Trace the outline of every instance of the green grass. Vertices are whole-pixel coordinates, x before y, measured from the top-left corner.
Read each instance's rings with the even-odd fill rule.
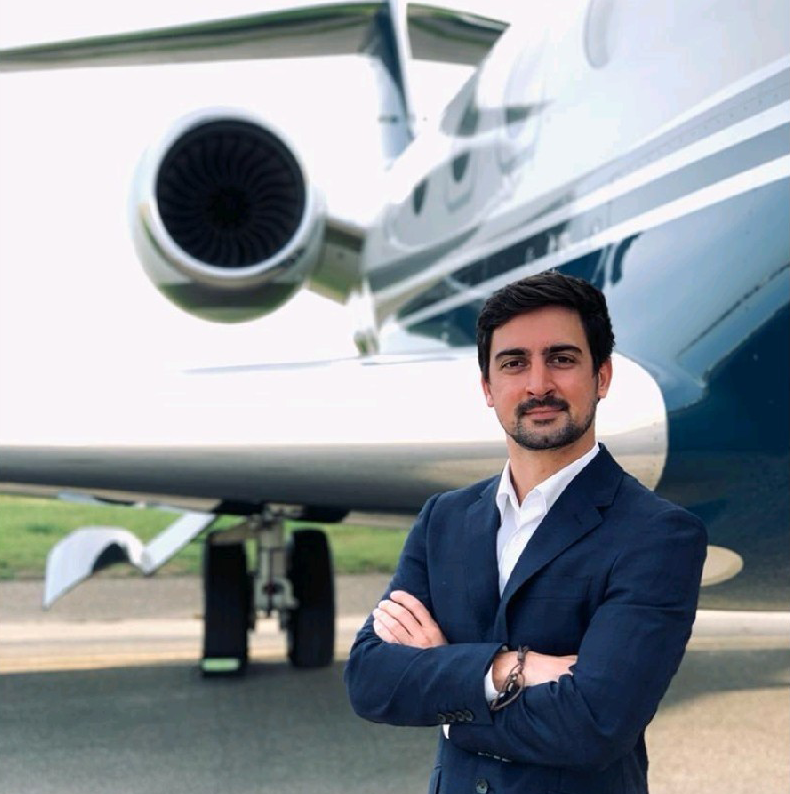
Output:
[[[146,543],[177,518],[175,514],[161,510],[114,506],[101,506],[62,502],[55,500],[0,496],[0,579],[42,578],[44,571],[47,553],[58,540],[79,527],[94,525],[107,525],[128,529]],[[333,552],[336,573],[393,572],[408,529],[385,529],[342,524],[325,525]],[[159,571],[159,575],[182,575],[199,573],[201,564],[202,535],[182,550]],[[121,576],[138,573],[131,565],[116,565],[109,569],[109,574]],[[215,527],[229,526],[239,520],[233,517],[221,517]],[[289,524],[288,531],[303,525],[295,521]]]

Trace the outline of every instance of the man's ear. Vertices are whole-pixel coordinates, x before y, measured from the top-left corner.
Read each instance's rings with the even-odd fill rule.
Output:
[[[613,373],[611,357],[603,363],[599,369],[597,377],[598,383],[597,391],[599,400],[605,398],[610,388]]]
[[[481,384],[486,401],[487,407],[494,407],[494,403],[492,395],[491,396],[490,386],[487,379],[483,373],[481,373]]]

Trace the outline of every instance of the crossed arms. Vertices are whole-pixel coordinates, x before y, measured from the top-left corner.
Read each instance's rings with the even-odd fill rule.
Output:
[[[681,660],[693,621],[706,540],[703,525],[678,508],[667,508],[633,533],[608,572],[606,594],[593,613],[575,657],[554,657],[534,652],[528,653],[524,672],[528,687],[516,701],[498,712],[490,712],[482,681],[491,665],[496,687],[513,665],[512,651],[503,653],[499,642],[447,643],[439,624],[433,618],[427,561],[427,535],[437,497],[427,502],[406,542],[390,591],[362,628],[352,648],[345,676],[353,708],[364,719],[398,725],[437,725],[445,714],[457,715],[448,739],[463,750],[499,756],[517,762],[587,770],[602,769],[631,750],[653,715]]]
[[[387,643],[394,643],[416,648],[429,648],[447,645],[446,640],[439,626],[422,603],[406,591],[391,591],[389,599],[382,600],[373,612],[373,630],[380,639]],[[520,683],[525,686],[533,686],[559,680],[560,676],[572,673],[571,667],[577,660],[577,655],[555,656],[528,651]],[[500,651],[494,657],[491,669],[494,688],[501,689],[509,672],[516,663],[517,651]]]

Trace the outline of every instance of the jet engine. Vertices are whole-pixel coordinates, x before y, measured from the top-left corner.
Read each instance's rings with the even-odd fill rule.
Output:
[[[246,112],[234,110],[205,110],[181,119],[144,155],[137,172],[132,200],[132,223],[135,245],[148,276],[166,297],[190,313],[211,321],[232,322],[254,319],[279,307],[297,291],[319,261],[324,234],[323,200],[309,181],[294,147],[268,124]]]

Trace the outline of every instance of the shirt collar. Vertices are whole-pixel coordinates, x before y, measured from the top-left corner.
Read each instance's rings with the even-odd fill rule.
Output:
[[[537,485],[526,496],[523,503],[519,505],[517,496],[511,480],[509,459],[505,465],[500,480],[495,499],[501,517],[504,517],[505,508],[509,502],[516,512],[520,512],[522,506],[536,496],[543,504],[543,513],[548,512],[568,485],[583,468],[594,459],[600,448],[596,441],[592,449]]]

